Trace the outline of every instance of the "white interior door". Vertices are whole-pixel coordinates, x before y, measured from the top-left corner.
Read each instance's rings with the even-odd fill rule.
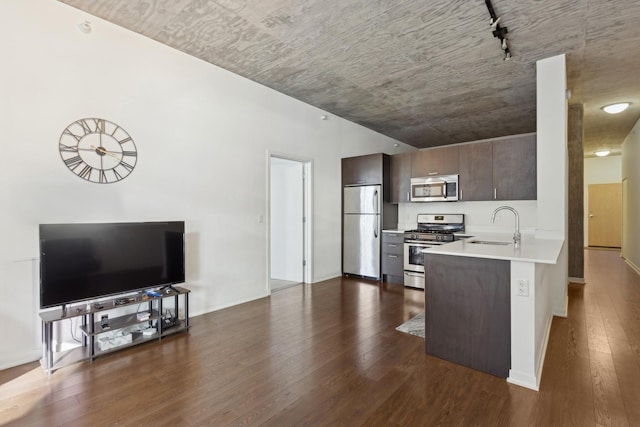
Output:
[[[270,157],[270,284],[272,290],[304,282],[304,268],[303,264],[304,252],[304,163],[275,157]]]
[[[590,184],[589,187],[589,246],[600,247],[613,247],[617,248],[621,247],[622,231],[622,186],[619,182],[609,184]]]

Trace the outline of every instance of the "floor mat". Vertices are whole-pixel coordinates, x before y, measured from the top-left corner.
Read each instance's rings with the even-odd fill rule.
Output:
[[[425,318],[425,313],[421,313],[410,319],[396,328],[396,330],[406,333],[424,338]]]

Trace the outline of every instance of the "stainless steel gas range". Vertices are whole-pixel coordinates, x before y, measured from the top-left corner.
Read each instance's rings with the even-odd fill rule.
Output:
[[[446,244],[455,240],[454,233],[459,233],[464,232],[464,214],[418,214],[417,219],[417,229],[404,231],[404,282],[405,286],[424,289],[425,272],[424,265],[424,257],[421,251],[425,248]]]

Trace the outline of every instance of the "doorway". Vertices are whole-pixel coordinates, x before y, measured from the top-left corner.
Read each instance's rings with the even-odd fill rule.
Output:
[[[622,186],[619,182],[609,184],[590,184],[588,189],[589,195],[589,213],[588,217],[589,225],[589,240],[588,245],[591,247],[601,247],[620,248],[622,241]]]
[[[308,260],[309,223],[307,219],[309,186],[308,179],[309,162],[285,157],[269,155],[269,286],[271,291],[285,288],[308,282],[309,272]]]

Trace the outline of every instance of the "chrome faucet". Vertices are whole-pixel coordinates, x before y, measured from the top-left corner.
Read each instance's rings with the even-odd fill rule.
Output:
[[[513,238],[514,242],[514,247],[519,249],[521,241],[521,236],[519,228],[519,215],[516,209],[509,206],[501,206],[496,208],[493,213],[491,218],[491,222],[495,224],[495,218],[497,213],[502,210],[508,210],[514,213],[515,217],[515,230]]]

